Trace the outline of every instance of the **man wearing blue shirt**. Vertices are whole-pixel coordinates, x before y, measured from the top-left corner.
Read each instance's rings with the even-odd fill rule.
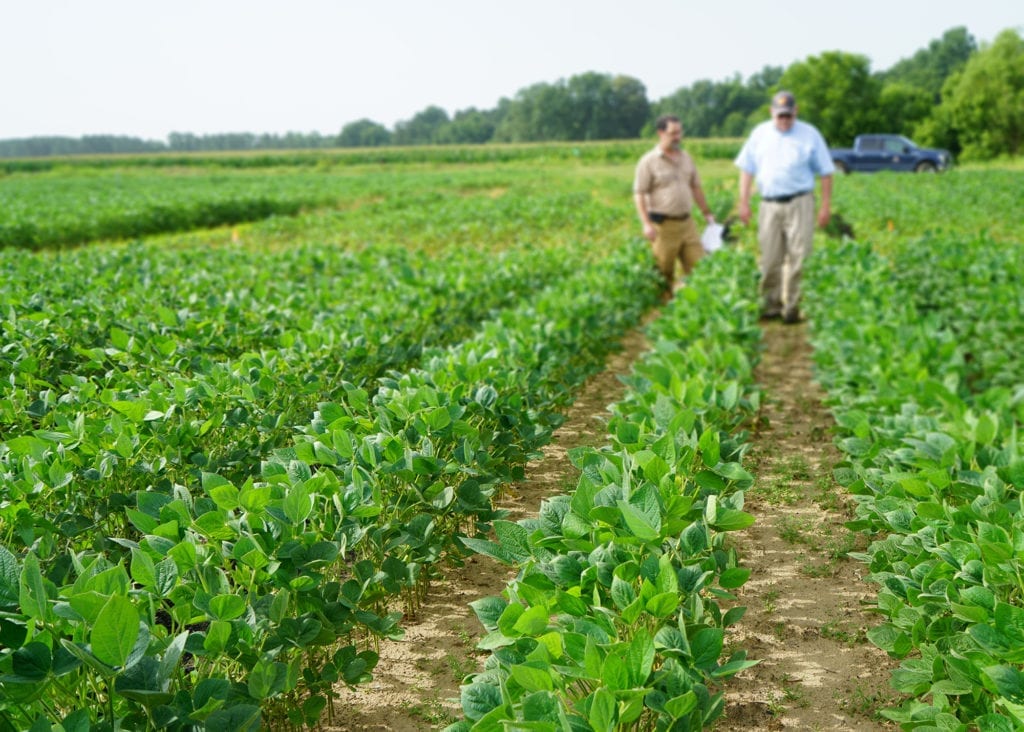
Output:
[[[740,170],[739,218],[745,225],[751,220],[751,198],[755,178],[761,199],[758,220],[758,237],[761,253],[760,265],[761,275],[762,319],[780,319],[789,324],[800,322],[799,302],[803,260],[811,253],[815,221],[815,176],[821,177],[821,204],[816,217],[818,225],[823,227],[829,222],[834,167],[824,138],[814,126],[796,119],[797,109],[793,93],[779,90],[774,96],[771,105],[771,119],[758,125],[745,142],[734,163]]]

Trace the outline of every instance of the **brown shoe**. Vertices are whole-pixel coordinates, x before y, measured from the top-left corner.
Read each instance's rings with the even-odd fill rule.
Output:
[[[797,324],[801,323],[803,319],[798,311],[792,311],[786,313],[783,317],[783,322],[788,325]]]

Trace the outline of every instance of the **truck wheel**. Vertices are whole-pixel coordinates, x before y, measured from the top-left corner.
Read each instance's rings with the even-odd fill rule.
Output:
[[[936,166],[933,162],[929,161],[921,161],[915,168],[915,172],[922,173],[933,173],[937,170]]]
[[[836,170],[841,173],[845,175],[845,174],[849,174],[849,169],[847,165],[843,162],[839,161],[835,161],[834,165]]]

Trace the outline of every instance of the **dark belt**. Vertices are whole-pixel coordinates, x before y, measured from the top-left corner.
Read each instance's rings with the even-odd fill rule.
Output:
[[[795,199],[811,193],[811,191],[802,191],[791,194],[779,196],[762,196],[761,201],[775,203],[788,203]]]
[[[688,213],[678,216],[669,215],[658,213],[650,212],[649,217],[653,222],[659,224],[666,220],[680,221],[684,221],[690,218],[690,214]]]

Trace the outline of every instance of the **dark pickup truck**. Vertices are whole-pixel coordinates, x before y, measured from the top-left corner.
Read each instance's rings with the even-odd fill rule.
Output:
[[[945,170],[952,164],[952,157],[948,150],[921,148],[905,137],[893,134],[866,134],[855,137],[854,148],[834,148],[829,150],[837,171],[844,173],[888,170],[895,171],[934,172]]]

